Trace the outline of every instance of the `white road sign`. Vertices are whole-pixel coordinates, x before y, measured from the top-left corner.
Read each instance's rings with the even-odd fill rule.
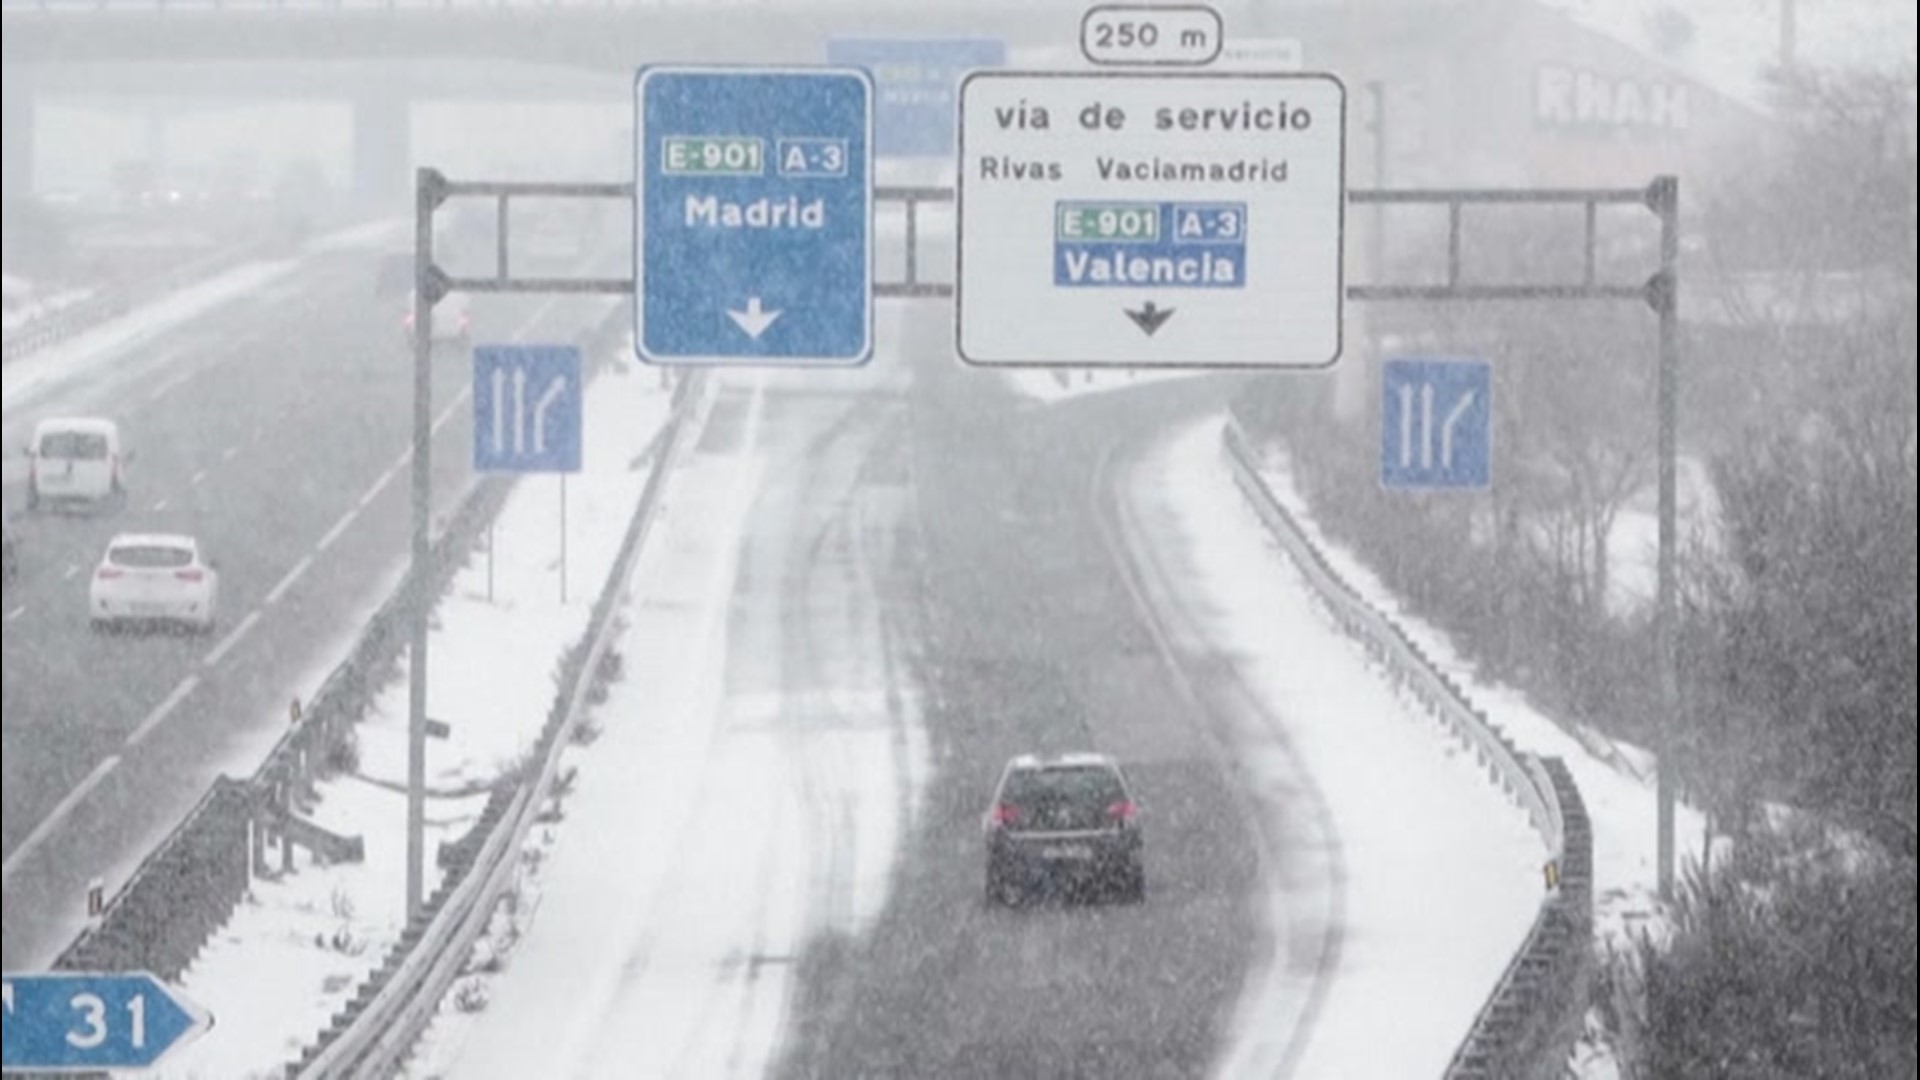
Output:
[[[1337,360],[1341,348],[1345,90],[1333,76],[1314,74],[1035,73],[984,71],[969,75],[961,89],[957,349],[964,360],[981,365],[1240,367],[1325,367]]]

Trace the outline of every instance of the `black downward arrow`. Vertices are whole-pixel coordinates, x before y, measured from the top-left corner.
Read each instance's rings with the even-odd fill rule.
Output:
[[[1175,309],[1159,309],[1154,302],[1148,301],[1141,310],[1125,310],[1125,314],[1148,336],[1152,336],[1174,315]]]

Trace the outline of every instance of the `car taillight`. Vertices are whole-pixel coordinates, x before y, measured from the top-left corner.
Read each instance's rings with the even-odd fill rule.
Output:
[[[1136,817],[1136,809],[1132,801],[1121,801],[1110,805],[1107,809],[1107,817],[1123,827],[1128,827],[1134,824]]]
[[[1004,803],[995,805],[988,819],[993,828],[1003,828],[1011,826],[1017,821],[1019,814],[1018,807]]]
[[[111,580],[119,578],[123,576],[123,572],[118,568],[107,566],[97,568],[95,577],[99,580]]]
[[[204,572],[199,569],[185,569],[176,571],[175,575],[177,579],[186,582],[201,582],[204,578]]]

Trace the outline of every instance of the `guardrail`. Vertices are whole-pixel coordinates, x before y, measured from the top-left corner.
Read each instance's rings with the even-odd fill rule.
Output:
[[[336,766],[338,751],[406,644],[403,617],[413,580],[404,579],[369,621],[346,658],[337,665],[252,777],[243,781],[220,776],[207,796],[145,857],[140,866],[51,965],[57,970],[148,970],[170,980],[186,970],[214,932],[231,916],[256,873],[265,873],[264,848],[276,836],[285,857],[293,853],[289,827],[316,779]],[[488,477],[475,484],[461,500],[434,543],[430,577],[424,587],[435,593],[444,589],[506,499],[511,481]],[[609,348],[607,341],[623,337],[631,322],[623,308],[616,308],[590,338],[589,348]]]
[[[136,306],[205,280],[247,259],[256,257],[268,249],[268,242],[256,241],[209,255],[131,287],[109,289],[62,308],[44,317],[31,320],[7,336],[0,348],[0,362],[8,364],[50,345],[70,338],[129,312]]]
[[[287,235],[265,230],[268,235],[226,247],[132,285],[106,289],[40,318],[30,320],[6,336],[0,347],[0,363],[10,364],[48,346],[71,338],[128,313],[134,308],[209,279],[250,260],[289,254],[289,242],[296,244]],[[4,0],[7,12],[15,9],[12,0]]]
[[[245,856],[252,798],[244,783],[221,776],[175,829],[147,855],[95,924],[82,932],[53,965],[54,970],[75,971],[146,970],[167,981],[177,980],[244,896],[250,882]]]
[[[395,628],[410,583],[404,580],[373,618],[347,658],[328,677],[314,705],[282,739],[260,770],[248,781],[217,777],[213,790],[146,857],[139,868],[106,904],[100,917],[69,944],[52,965],[56,970],[148,970],[169,979],[183,972],[243,898],[266,841],[318,770],[324,769],[348,724],[364,711],[374,676],[397,656],[404,640]],[[469,491],[434,545],[434,581],[443,587],[503,500],[507,486],[489,479]]]
[[[497,788],[484,815],[454,859],[447,862],[441,884],[383,963],[286,1074],[299,1080],[342,1080],[393,1075],[433,1018],[514,878],[520,850],[550,792],[563,751],[592,699],[629,577],[656,519],[667,480],[701,426],[694,419],[707,402],[705,380],[696,375],[677,386],[673,415],[651,448],[654,464],[611,571],[595,603],[586,632],[565,659],[559,690],[534,755],[538,767],[511,785]]]
[[[1327,601],[1338,622],[1469,748],[1494,782],[1527,813],[1549,854],[1543,869],[1546,891],[1532,927],[1450,1063],[1447,1080],[1508,1080],[1560,1077],[1581,1029],[1588,999],[1592,917],[1592,836],[1584,802],[1563,761],[1524,754],[1394,622],[1376,610],[1334,570],[1273,493],[1235,420],[1229,420],[1222,439],[1240,489],[1279,543]]]

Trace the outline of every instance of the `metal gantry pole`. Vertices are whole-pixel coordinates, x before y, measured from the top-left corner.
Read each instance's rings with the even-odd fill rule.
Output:
[[[409,655],[409,704],[408,721],[406,914],[409,922],[420,914],[424,900],[424,855],[425,765],[428,674],[429,572],[431,550],[432,326],[434,304],[439,300],[434,255],[433,215],[441,198],[441,178],[433,170],[422,168],[416,174],[415,278],[413,300],[413,348],[414,368],[413,436],[411,479],[412,540],[408,591]]]
[[[1387,184],[1387,119],[1386,86],[1383,80],[1374,79],[1366,83],[1373,103],[1370,133],[1371,143],[1373,186],[1377,189],[1384,189]],[[1373,212],[1369,242],[1369,273],[1376,281],[1385,274],[1385,224],[1387,209],[1385,205],[1376,204]]]
[[[1675,814],[1678,788],[1678,730],[1680,718],[1677,547],[1679,332],[1679,186],[1676,176],[1660,176],[1644,189],[1399,190],[1351,191],[1348,199],[1355,204],[1438,204],[1447,208],[1447,270],[1444,284],[1367,284],[1347,286],[1347,299],[1366,301],[1644,300],[1658,315],[1657,401],[1658,447],[1658,543],[1655,624],[1657,682],[1657,878],[1662,899],[1673,897],[1676,872]],[[1466,284],[1462,277],[1462,210],[1468,205],[1544,205],[1577,204],[1583,207],[1586,249],[1581,281],[1557,285],[1524,283]],[[1597,220],[1599,206],[1642,205],[1660,221],[1660,266],[1643,286],[1596,281]]]
[[[1649,190],[1650,208],[1660,217],[1660,268],[1650,295],[1659,317],[1658,435],[1658,530],[1656,640],[1661,715],[1659,719],[1659,763],[1657,773],[1658,885],[1661,899],[1672,900],[1675,875],[1675,808],[1677,792],[1676,730],[1679,719],[1677,583],[1676,579],[1678,452],[1677,442],[1679,201],[1677,177],[1659,177]]]

